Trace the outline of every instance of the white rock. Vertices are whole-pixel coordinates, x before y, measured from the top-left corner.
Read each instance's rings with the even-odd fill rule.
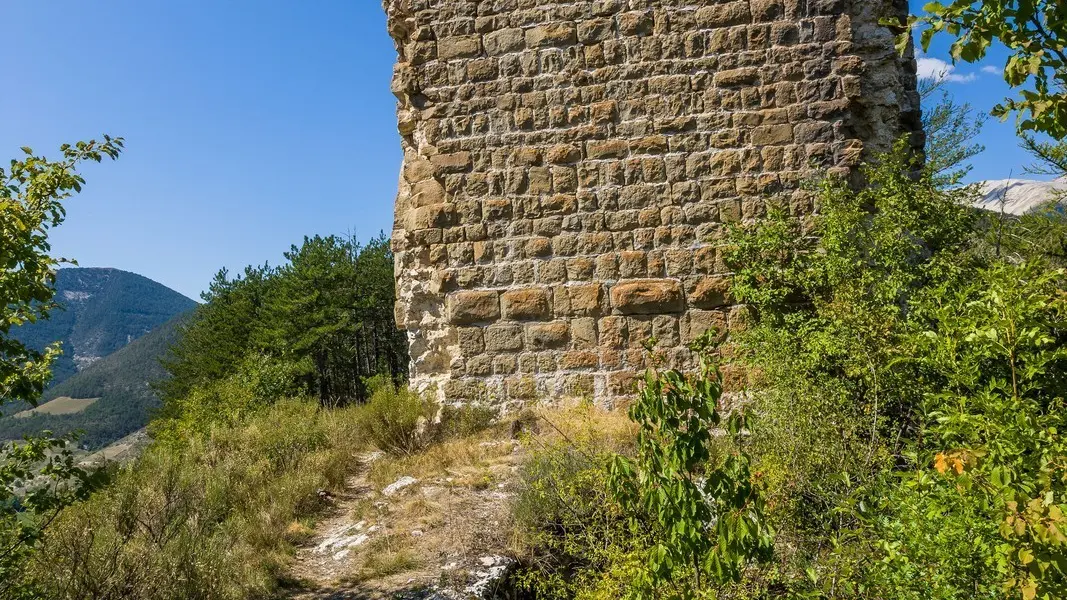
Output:
[[[471,574],[475,577],[474,582],[467,586],[464,591],[468,594],[478,598],[485,598],[488,592],[494,591],[516,563],[513,559],[501,556],[487,556],[479,559],[480,563],[488,569],[481,571],[477,571]]]
[[[323,554],[332,551],[339,551],[334,555],[336,560],[340,560],[337,556],[341,551],[345,551],[349,548],[363,544],[370,538],[366,533],[358,533],[365,524],[362,522],[356,524],[345,527],[331,534],[321,541],[315,549],[316,553]]]
[[[379,459],[385,455],[385,453],[381,451],[372,451],[362,455],[359,460],[364,463],[371,463]]]
[[[392,496],[401,490],[417,483],[418,480],[410,476],[404,476],[399,479],[382,490],[382,494],[386,496]]]

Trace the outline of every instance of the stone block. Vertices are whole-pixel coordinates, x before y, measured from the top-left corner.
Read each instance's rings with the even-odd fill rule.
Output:
[[[713,80],[716,87],[732,87],[752,85],[756,84],[759,80],[759,72],[756,68],[750,67],[740,68],[722,71],[715,73]]]
[[[473,60],[467,63],[467,76],[470,81],[486,81],[494,79],[498,76],[497,62],[493,59],[481,59],[479,60]]]
[[[477,35],[448,37],[438,40],[436,49],[438,58],[442,60],[448,60],[460,58],[467,58],[477,56],[481,50],[481,37]]]
[[[534,400],[537,396],[537,391],[536,382],[531,376],[514,376],[508,378],[505,382],[506,390],[508,397],[512,399],[523,400]]]
[[[531,350],[544,350],[562,348],[568,344],[569,338],[569,328],[566,322],[558,321],[547,323],[536,323],[527,325],[527,348]]]
[[[596,319],[591,317],[584,317],[571,319],[571,340],[573,347],[577,349],[592,350],[597,346]]]
[[[460,291],[448,295],[449,317],[451,322],[458,325],[495,321],[500,317],[500,305],[498,291]]]
[[[566,376],[564,380],[564,388],[563,392],[565,396],[574,397],[579,397],[591,399],[595,391],[595,376],[591,374],[579,373],[574,373]]]
[[[643,11],[633,11],[621,14],[617,18],[619,33],[623,35],[632,36],[646,36],[652,34],[654,26],[654,17],[651,11],[647,10]]]
[[[587,284],[575,284],[564,286],[559,286],[554,289],[555,311],[558,316],[579,316],[584,317],[597,316],[603,312],[603,286],[597,282]]]
[[[524,334],[522,325],[514,324],[498,324],[487,327],[484,332],[484,337],[486,349],[491,352],[510,352],[521,351],[524,346]]]
[[[492,55],[500,55],[519,51],[525,49],[525,38],[522,30],[517,28],[511,28],[491,32],[486,34],[483,39],[484,47],[487,54]]]
[[[616,316],[602,317],[598,322],[599,342],[601,348],[620,349],[625,347],[628,335],[626,317]]]
[[[580,350],[562,352],[559,361],[559,368],[563,370],[574,370],[593,369],[599,366],[599,356],[597,352]]]
[[[454,225],[456,221],[455,205],[448,203],[413,208],[406,213],[405,226],[408,231],[414,231],[426,229],[445,228]]]
[[[697,310],[690,310],[682,320],[682,341],[687,344],[694,341],[709,330],[715,330],[715,340],[721,341],[724,337],[728,330],[727,315],[721,311]]]
[[[460,152],[434,155],[430,157],[430,161],[435,168],[442,172],[447,173],[463,172],[471,167],[471,156],[470,152],[464,151]]]
[[[684,308],[684,297],[681,282],[671,279],[643,279],[639,280],[620,281],[611,288],[611,298],[612,306],[622,314],[656,314],[681,312]]]
[[[413,207],[420,207],[447,203],[448,197],[442,184],[434,179],[425,179],[417,183],[412,187],[411,200]]]
[[[577,41],[575,26],[571,23],[552,23],[548,24],[538,25],[525,31],[525,35],[526,45],[531,48],[535,48],[555,46],[562,46],[572,44]]]
[[[482,327],[462,327],[457,329],[457,334],[460,350],[463,356],[472,357],[481,354],[485,349]]]
[[[778,125],[771,125],[754,128],[750,134],[750,143],[757,147],[789,144],[793,142],[793,127],[788,124],[782,124]]]
[[[702,28],[720,28],[744,24],[750,22],[752,18],[747,0],[742,0],[698,8],[695,17],[696,24]]]
[[[508,290],[503,293],[501,300],[504,319],[513,320],[537,320],[547,318],[551,313],[550,299],[546,290],[541,288],[522,288]]]
[[[577,162],[581,157],[581,151],[576,147],[570,144],[559,144],[550,148],[546,153],[546,161],[553,164],[567,164]]]
[[[625,158],[629,151],[629,145],[626,141],[620,140],[608,140],[604,141],[592,141],[587,144],[587,156],[591,159]]]
[[[610,39],[614,36],[612,20],[605,18],[595,18],[582,21],[577,25],[577,40],[584,44],[594,44],[601,41]]]
[[[730,284],[728,279],[720,277],[713,278],[703,278],[698,281],[693,291],[688,298],[690,303],[694,306],[701,308],[718,308],[732,303],[732,297],[730,293]]]

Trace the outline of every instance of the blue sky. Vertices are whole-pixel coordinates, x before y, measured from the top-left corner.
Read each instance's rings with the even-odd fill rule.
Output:
[[[362,240],[391,227],[394,195],[401,157],[389,84],[395,54],[378,0],[175,0],[147,2],[143,0],[8,2],[0,48],[9,73],[6,93],[0,95],[0,158],[17,156],[19,146],[28,145],[40,153],[53,154],[60,143],[107,134],[125,136],[128,149],[117,162],[86,168],[87,190],[68,203],[68,221],[52,234],[55,254],[76,258],[82,266],[111,266],[143,274],[194,298],[221,266],[236,272],[248,264],[279,263],[283,251],[307,234],[353,233]],[[948,88],[959,98],[987,111],[1008,92],[997,71],[1005,59],[999,51],[982,65],[961,65],[951,72]],[[985,179],[1019,176],[1027,157],[1017,148],[1012,124],[989,120],[980,140],[989,150],[975,161],[975,177]],[[927,58],[945,59],[946,42],[940,42]],[[928,72],[939,65],[925,61]]]

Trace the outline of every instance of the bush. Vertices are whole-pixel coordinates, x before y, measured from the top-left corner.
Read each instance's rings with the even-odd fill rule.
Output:
[[[726,414],[719,405],[722,394],[721,375],[711,357],[715,332],[709,331],[693,345],[701,360],[698,373],[687,375],[675,370],[664,372],[649,371],[628,416],[639,425],[636,458],[617,456],[612,463],[610,482],[613,497],[622,505],[633,530],[646,532],[650,545],[634,578],[629,597],[699,598],[715,596],[713,590],[740,581],[744,569],[754,562],[770,559],[774,535],[765,515],[762,487],[750,470],[750,458],[741,433],[748,428],[748,420],[739,406]],[[720,442],[714,439],[717,431],[725,434]]]
[[[735,270],[733,293],[756,309],[757,322],[732,339],[737,359],[752,376],[756,425],[752,438],[754,468],[765,473],[772,519],[778,531],[779,568],[762,574],[754,589],[766,594],[773,588],[812,598],[1061,598],[1067,569],[1067,540],[1062,536],[1067,449],[1061,441],[1067,349],[1063,273],[1043,262],[1044,237],[1032,245],[1015,240],[1011,246],[1028,250],[1003,255],[991,250],[989,223],[976,218],[967,190],[942,191],[901,152],[865,170],[869,185],[859,191],[829,179],[818,188],[820,213],[802,223],[773,210],[768,220],[735,228],[728,241],[727,261]],[[1025,226],[1011,226],[1012,235],[1025,235]]]
[[[436,431],[436,439],[440,441],[467,437],[489,429],[499,419],[499,411],[491,406],[479,404],[463,404],[461,405],[445,405],[440,411],[438,417],[438,423],[434,426]]]
[[[608,466],[617,452],[632,453],[634,425],[620,414],[605,413],[586,405],[559,412],[541,412],[540,417],[549,432],[529,438],[530,450],[519,471],[519,489],[512,508],[517,533],[518,550],[524,556],[525,568],[520,579],[525,588],[544,598],[617,598],[630,578],[629,571],[638,561],[646,542],[628,526],[622,509],[610,492]]]
[[[425,448],[435,440],[432,425],[438,411],[438,405],[427,395],[418,393],[405,386],[398,386],[388,377],[377,377],[368,382],[371,398],[360,412],[359,424],[361,429],[375,446],[383,451],[396,454],[413,454]]]
[[[467,437],[490,427],[498,417],[498,411],[492,407],[478,404],[450,405],[441,407],[426,394],[421,394],[403,385],[397,385],[390,377],[379,376],[369,379],[366,383],[371,395],[370,401],[360,411],[360,427],[374,445],[382,451],[400,455],[409,455],[422,451],[432,444],[451,439]]]

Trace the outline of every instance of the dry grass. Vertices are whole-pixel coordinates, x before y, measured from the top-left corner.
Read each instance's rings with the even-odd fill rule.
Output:
[[[354,574],[341,580],[344,584],[356,584],[369,581],[373,581],[417,570],[421,566],[422,562],[416,554],[411,544],[395,535],[381,537],[368,545],[358,560],[358,566]]]
[[[84,399],[61,396],[32,409],[21,411],[13,415],[15,418],[26,418],[38,414],[61,415],[66,415],[78,413],[84,410],[96,402],[100,398],[88,398]]]
[[[623,413],[600,411],[586,402],[530,410],[480,432],[440,442],[409,455],[380,454],[359,477],[359,483],[366,491],[344,504],[345,524],[362,522],[378,531],[368,543],[352,547],[341,572],[334,572],[335,582],[370,597],[389,597],[390,590],[433,585],[447,578],[464,581],[468,569],[478,567],[481,557],[513,554],[512,502],[519,483],[518,470],[530,452],[546,446],[594,440],[598,447],[622,450],[632,446],[636,429]],[[419,482],[387,497],[380,491],[404,476],[415,477]],[[322,579],[319,587],[333,585]]]
[[[411,476],[420,480],[433,479],[451,479],[450,483],[463,486],[473,485],[489,475],[492,467],[514,451],[514,445],[506,438],[507,426],[498,425],[486,431],[459,439],[439,443],[421,452],[405,456],[387,456],[374,462],[371,466],[368,475],[368,480],[379,488],[387,486],[403,476]]]
[[[565,441],[577,446],[589,445],[607,451],[624,453],[633,447],[637,432],[637,425],[630,420],[624,411],[609,411],[600,409],[587,402],[576,402],[541,408],[530,409],[532,426],[530,432],[522,437],[525,445],[533,447],[543,447],[549,444]]]

